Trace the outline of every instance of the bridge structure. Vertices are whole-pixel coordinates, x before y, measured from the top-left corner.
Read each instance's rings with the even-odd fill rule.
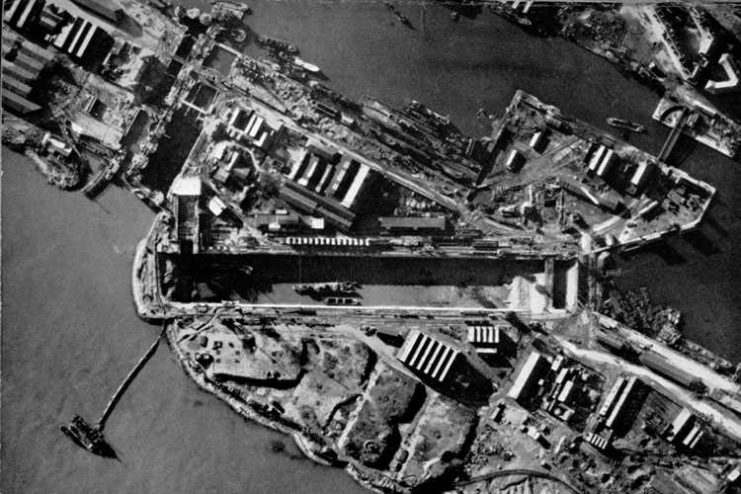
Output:
[[[680,112],[675,124],[672,129],[667,139],[663,145],[658,156],[659,161],[665,162],[673,150],[690,118],[694,113],[687,107],[680,105],[675,105],[666,109],[660,116],[660,121],[663,122],[672,114],[676,112]]]

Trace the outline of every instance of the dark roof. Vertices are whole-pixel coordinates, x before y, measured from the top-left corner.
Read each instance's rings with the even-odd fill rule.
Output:
[[[40,109],[40,106],[10,91],[2,91],[2,100],[3,106],[8,108],[20,114],[26,114]]]
[[[11,76],[7,76],[3,78],[2,83],[3,87],[8,89],[23,97],[27,97],[31,90],[31,87],[27,84],[16,79]]]
[[[446,228],[446,219],[444,216],[436,217],[407,217],[401,216],[399,217],[394,216],[390,217],[382,217],[378,219],[382,227],[386,229],[407,229],[411,230],[424,229],[433,229],[442,230]]]

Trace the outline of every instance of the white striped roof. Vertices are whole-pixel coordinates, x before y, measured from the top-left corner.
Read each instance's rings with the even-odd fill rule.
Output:
[[[474,344],[490,344],[495,345],[500,343],[500,327],[496,326],[468,326],[468,342]]]
[[[445,380],[459,352],[452,347],[434,338],[415,329],[408,334],[403,345],[398,354],[397,358],[413,370],[441,382]]]
[[[79,47],[75,52],[75,56],[79,58],[83,57],[90,43],[98,29],[97,26],[93,26],[91,23],[91,28],[88,30]]]
[[[4,15],[4,19],[10,22],[10,21],[22,3],[22,0],[14,0],[10,6],[6,10]]]
[[[61,31],[56,37],[53,43],[56,48],[62,49],[66,42],[73,29],[74,23],[68,23],[62,27]]]
[[[286,237],[284,242],[288,245],[309,245],[332,246],[369,246],[369,238],[336,237],[313,236],[311,237]]]
[[[30,0],[27,4],[20,17],[15,24],[18,29],[22,28],[25,24],[32,11],[37,4],[39,0]]]

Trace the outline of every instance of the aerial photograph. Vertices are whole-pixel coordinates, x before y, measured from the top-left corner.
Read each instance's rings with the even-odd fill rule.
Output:
[[[264,494],[458,493],[469,494],[741,494],[741,243],[741,2],[563,2],[524,0],[3,0],[0,309],[0,491],[4,494]]]

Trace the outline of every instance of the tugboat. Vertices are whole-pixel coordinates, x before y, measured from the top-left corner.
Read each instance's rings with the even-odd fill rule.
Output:
[[[640,124],[619,118],[615,117],[611,117],[607,119],[607,122],[610,126],[621,129],[636,133],[642,133],[646,131],[645,127]]]
[[[99,426],[92,426],[79,415],[75,415],[68,424],[60,426],[61,431],[76,444],[92,453],[103,457],[119,459],[111,446],[107,443]]]

